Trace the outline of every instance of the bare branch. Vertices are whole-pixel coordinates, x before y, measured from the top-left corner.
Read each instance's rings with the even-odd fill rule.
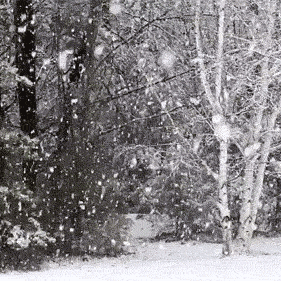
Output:
[[[219,174],[213,171],[210,167],[206,162],[207,161],[203,160],[201,161],[202,165],[206,168],[208,174],[212,176],[217,182],[219,178]]]
[[[106,98],[100,99],[93,101],[93,104],[103,102],[109,102],[123,97],[127,96],[131,94],[137,93],[148,88],[158,85],[158,84],[167,82],[176,78],[184,75],[190,72],[190,70],[168,77],[164,77],[164,78],[149,84],[150,85],[145,85],[135,89],[129,90],[126,88],[119,89],[119,90],[115,92],[115,95],[112,94],[112,96]],[[120,92],[125,92],[121,94],[117,94]]]
[[[225,6],[226,0],[221,0],[219,5],[219,9],[218,36],[217,58],[216,59],[216,99],[219,100],[221,94],[222,88],[222,73],[224,65],[223,58],[224,37],[224,31],[225,11]]]
[[[200,33],[200,20],[201,4],[201,0],[197,0],[196,6],[195,23],[195,27],[196,45],[198,56],[199,57],[195,60],[198,62],[200,70],[200,74],[207,98],[210,103],[213,110],[213,111],[221,113],[222,111],[220,106],[218,102],[214,97],[209,83],[207,77],[207,71],[204,62],[204,58],[202,45]]]
[[[135,118],[123,124],[117,125],[119,126],[114,126],[111,128],[107,130],[102,131],[98,134],[100,135],[104,135],[120,129],[123,128],[128,125],[134,123],[138,121],[148,120],[154,118],[155,118],[169,114],[178,110],[184,107],[182,106],[180,107],[176,107],[170,110],[171,111],[166,111],[162,112],[159,114],[157,114],[145,117]]]
[[[125,41],[124,41],[112,49],[104,58],[100,60],[98,64],[95,68],[92,75],[97,71],[104,61],[105,61],[118,49],[125,44],[127,44],[132,40],[136,38],[148,27],[152,24],[160,19],[168,13],[168,11],[165,11],[162,15],[151,20],[146,23],[146,24],[139,28],[140,29],[136,32]]]

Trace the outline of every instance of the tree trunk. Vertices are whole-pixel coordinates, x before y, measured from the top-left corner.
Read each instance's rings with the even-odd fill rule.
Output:
[[[227,176],[227,169],[228,151],[228,146],[227,141],[220,140],[220,160],[219,183],[219,201],[220,211],[221,223],[223,239],[223,245],[222,254],[226,256],[226,255],[230,255],[232,251],[232,230],[230,216],[230,212],[228,204],[228,199]]]
[[[219,169],[218,182],[219,200],[218,205],[220,210],[220,214],[223,239],[223,247],[222,251],[223,255],[230,255],[232,251],[232,224],[230,218],[230,212],[228,204],[228,190],[227,185],[228,171],[227,167],[228,155],[228,145],[230,128],[224,116],[224,111],[220,103],[222,92],[222,76],[224,65],[224,56],[223,52],[224,46],[225,12],[226,0],[222,0],[218,1],[219,10],[218,27],[218,42],[216,58],[216,65],[215,70],[216,74],[215,79],[215,93],[212,92],[212,88],[208,79],[208,72],[205,66],[203,50],[200,33],[201,0],[197,0],[196,5],[195,27],[196,45],[198,56],[198,62],[200,70],[200,75],[207,99],[212,107],[214,133],[220,144]]]
[[[16,66],[18,70],[18,75],[20,76],[17,88],[17,93],[19,101],[20,122],[21,130],[31,138],[35,137],[37,134],[36,100],[35,89],[35,54],[36,56],[35,47],[35,34],[34,30],[35,18],[32,5],[32,0],[16,0],[14,12],[14,20],[16,28]],[[30,190],[35,191],[36,189],[36,176],[35,161],[25,159],[23,162],[23,180]]]
[[[249,251],[250,247],[250,241],[252,237],[254,230],[256,230],[256,219],[259,206],[259,202],[263,187],[264,175],[269,154],[272,142],[272,132],[274,128],[278,114],[280,113],[280,104],[270,116],[268,127],[268,131],[264,138],[264,142],[262,146],[261,151],[257,154],[255,159],[247,162],[245,170],[245,184],[243,189],[242,200],[242,206],[240,212],[240,224],[238,232],[238,239],[240,239],[240,245],[242,242],[242,251]],[[254,176],[254,170],[257,164],[257,173],[255,178]],[[257,162],[256,160],[258,157],[260,153],[260,157]]]
[[[251,215],[252,221],[252,227],[249,229],[252,231],[251,235],[252,237],[253,232],[256,228],[255,224],[258,210],[259,206],[259,202],[261,195],[263,187],[264,180],[264,176],[269,155],[272,142],[273,134],[273,132],[277,118],[280,113],[281,107],[281,100],[280,102],[276,109],[274,110],[269,119],[268,126],[268,131],[266,135],[264,137],[264,141],[260,154],[261,155],[259,160],[256,179],[252,195]]]
[[[5,172],[6,168],[5,151],[5,145],[4,141],[0,139],[0,186],[5,184]],[[0,130],[3,129],[4,120],[5,116],[5,111],[3,107],[2,106],[2,101],[1,103],[2,97],[2,90],[0,87]]]
[[[250,244],[252,236],[252,219],[251,215],[252,197],[253,188],[254,180],[254,173],[256,158],[252,159],[248,159],[246,165],[245,169],[245,173],[244,184],[242,190],[242,203],[240,211],[240,217],[238,233],[237,239],[238,245],[238,250],[241,252],[249,252]]]
[[[264,175],[272,141],[272,136],[277,117],[280,112],[281,100],[269,115],[267,122],[264,122],[268,113],[266,111],[266,105],[269,94],[268,88],[271,81],[269,56],[265,56],[261,64],[260,90],[256,93],[259,98],[259,106],[254,117],[254,127],[249,129],[253,130],[253,140],[258,143],[263,143],[261,149],[254,152],[254,154],[250,160],[246,158],[245,179],[245,183],[243,188],[242,201],[242,206],[240,212],[240,224],[238,232],[238,238],[242,245],[241,250],[249,252],[250,248],[250,244],[253,233],[256,228],[256,224],[255,224],[259,203],[259,201],[263,187]],[[274,28],[275,20],[273,15],[276,10],[277,5],[275,0],[267,2],[266,6],[269,18],[268,27],[264,42],[264,52],[266,53],[271,51],[272,45],[272,36],[274,32]],[[268,132],[263,135],[262,132],[264,129]],[[256,172],[255,176],[255,169],[257,168]]]

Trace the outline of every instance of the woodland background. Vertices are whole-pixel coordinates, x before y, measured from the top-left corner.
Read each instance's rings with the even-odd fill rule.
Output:
[[[56,255],[116,255],[124,252],[128,222],[124,215],[129,213],[169,215],[175,221],[174,232],[169,234],[174,239],[206,239],[223,243],[223,255],[249,251],[252,236],[259,233],[274,235],[280,231],[281,208],[280,99],[281,56],[280,49],[280,1],[274,0],[205,1],[195,0],[134,0],[109,1],[105,0],[21,0],[9,1],[1,0],[0,5],[0,147],[0,224],[1,268],[36,268],[44,258]]]

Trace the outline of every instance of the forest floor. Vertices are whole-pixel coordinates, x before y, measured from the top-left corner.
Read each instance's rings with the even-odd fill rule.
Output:
[[[252,253],[248,255],[239,255],[223,258],[221,256],[221,245],[208,243],[196,242],[189,242],[185,244],[178,242],[139,242],[135,249],[137,253],[113,258],[91,259],[87,261],[83,261],[77,258],[70,259],[59,262],[49,262],[44,265],[42,271],[32,272],[11,272],[4,274],[0,274],[0,280],[16,280],[27,281],[32,280],[37,281],[46,280],[50,281],[55,280],[83,280],[106,281],[148,281],[157,280],[161,281],[170,280],[195,281],[212,280],[220,281],[231,280],[258,280],[262,281],[271,280],[281,280],[281,237],[277,238],[256,238],[253,240]]]

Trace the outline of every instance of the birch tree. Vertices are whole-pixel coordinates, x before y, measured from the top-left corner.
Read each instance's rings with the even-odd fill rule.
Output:
[[[195,29],[196,39],[196,46],[198,54],[198,58],[197,58],[200,70],[200,75],[207,99],[210,103],[212,114],[212,122],[214,129],[214,133],[217,138],[220,147],[219,164],[219,172],[217,176],[218,192],[218,206],[220,213],[220,217],[222,228],[224,246],[223,244],[223,254],[228,256],[231,252],[231,232],[230,211],[228,205],[228,195],[227,184],[228,174],[227,169],[228,151],[228,147],[230,135],[230,129],[225,117],[223,107],[220,102],[220,98],[222,94],[222,74],[224,67],[224,57],[223,53],[224,47],[225,11],[226,0],[219,1],[218,5],[219,9],[218,14],[219,19],[218,22],[217,38],[218,42],[215,63],[215,80],[213,89],[212,91],[212,86],[208,80],[208,74],[205,65],[203,49],[201,38],[200,24],[201,2],[202,1],[198,0],[196,4]]]
[[[277,12],[278,8],[277,1],[273,0],[269,1],[259,1],[250,19],[249,25],[251,33],[249,44],[250,56],[256,55],[258,59],[255,63],[260,69],[255,76],[255,89],[253,92],[253,100],[251,104],[254,109],[251,114],[247,128],[248,141],[246,144],[240,141],[240,146],[244,148],[245,172],[244,184],[242,190],[242,206],[240,212],[240,224],[238,237],[242,243],[243,250],[249,251],[251,238],[256,227],[256,219],[259,206],[259,202],[263,187],[264,176],[273,140],[277,140],[275,131],[276,127],[276,121],[279,116],[281,108],[281,102],[280,97],[276,90],[276,88],[279,83],[279,75],[280,59],[278,55],[279,49],[277,42],[278,38],[278,20]]]
[[[280,98],[277,92],[280,74],[278,70],[280,63],[278,41],[279,35],[278,24],[280,20],[277,11],[279,5],[276,0],[266,1],[255,1],[255,6],[243,1],[229,2],[222,0],[217,2],[218,12],[217,43],[215,47],[215,59],[202,51],[207,49],[206,40],[202,44],[202,24],[200,24],[200,10],[203,6],[200,0],[198,0],[195,22],[198,58],[196,60],[199,66],[202,84],[212,112],[212,124],[214,128],[214,133],[220,144],[220,158],[218,178],[218,203],[223,227],[223,220],[231,215],[229,209],[229,189],[233,186],[231,182],[229,164],[227,160],[230,145],[235,145],[239,151],[244,167],[237,178],[243,179],[238,191],[241,202],[240,215],[237,243],[239,251],[248,251],[253,233],[256,228],[255,223],[259,206],[259,202],[263,187],[263,181],[268,159],[273,142],[279,142],[275,132],[280,112]],[[229,220],[223,236],[231,239],[230,232],[231,226]],[[211,71],[215,73],[214,78]]]

